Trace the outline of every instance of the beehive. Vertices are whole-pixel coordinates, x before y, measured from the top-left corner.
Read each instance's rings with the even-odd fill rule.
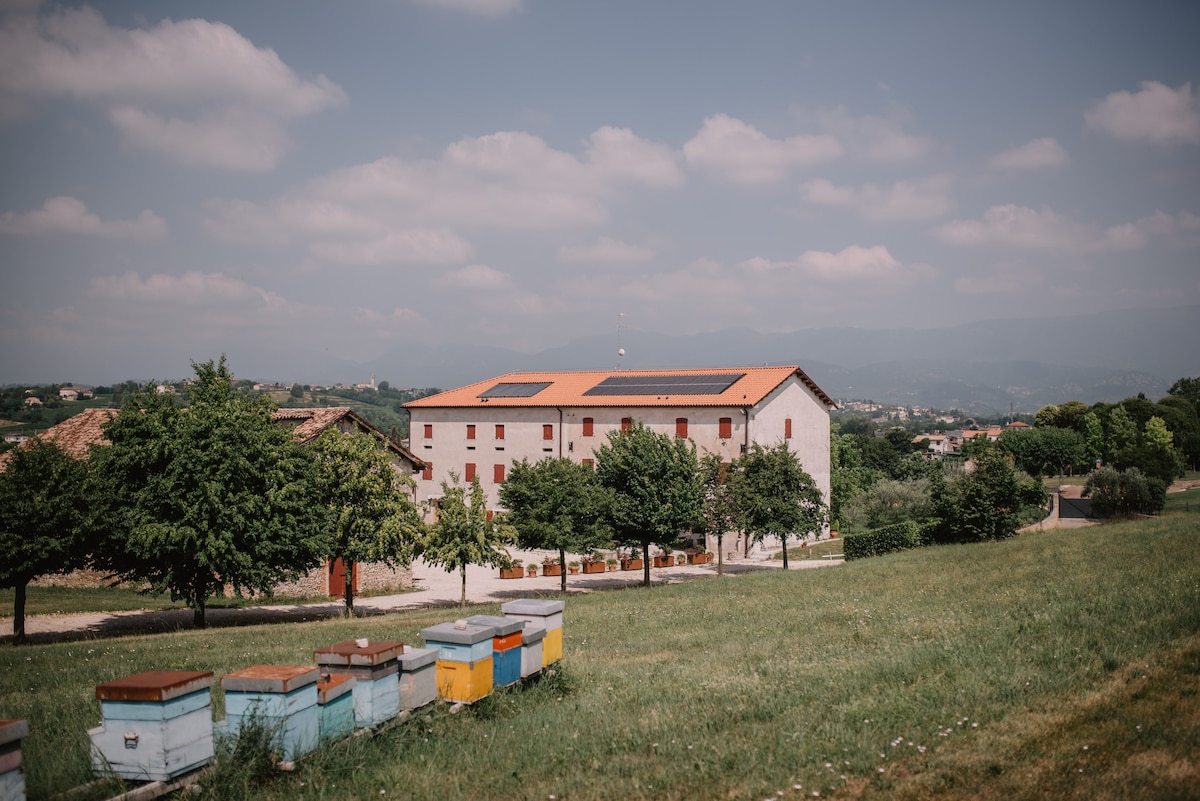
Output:
[[[361,728],[375,727],[395,717],[399,711],[398,658],[405,648],[401,642],[393,642],[345,641],[314,651],[314,659],[324,673],[353,675],[357,681],[353,694],[355,725]]]
[[[501,610],[506,617],[525,621],[544,628],[546,632],[542,646],[544,667],[562,658],[562,634],[564,602],[559,600],[520,599],[502,604]]]
[[[162,782],[208,764],[214,755],[211,703],[212,671],[148,671],[98,685],[95,692],[101,704],[102,724],[89,731],[93,772],[97,775],[114,774],[125,779]]]
[[[24,771],[22,765],[22,751],[21,740],[28,735],[28,723],[24,720],[0,720],[0,801],[24,801],[25,797]]]
[[[543,643],[546,633],[546,629],[531,623],[525,623],[522,632],[521,661],[521,678],[527,678],[540,672],[543,667]]]
[[[425,628],[421,633],[427,645],[437,651],[436,663],[438,694],[443,700],[470,703],[488,695],[493,687],[494,671],[492,652],[492,641],[494,629],[490,626],[472,624],[462,620],[452,623],[445,623]]]
[[[242,728],[257,723],[275,731],[275,747],[279,749],[282,759],[289,762],[316,749],[319,743],[318,668],[313,666],[257,665],[222,677],[221,685],[225,692],[226,721],[229,735],[236,736]]]
[[[329,742],[351,734],[354,729],[355,720],[354,715],[353,691],[358,679],[348,674],[332,674],[319,680],[317,684],[319,715],[319,737],[321,742]]]
[[[437,672],[436,668],[437,650],[430,648],[420,649],[405,645],[404,652],[399,657],[399,705],[401,710],[413,710],[433,702],[437,697]]]
[[[497,616],[485,615],[474,615],[465,619],[470,624],[490,626],[494,629],[492,641],[493,653],[493,681],[495,686],[506,686],[516,683],[522,677],[521,668],[521,658],[522,630],[525,625],[524,621]]]

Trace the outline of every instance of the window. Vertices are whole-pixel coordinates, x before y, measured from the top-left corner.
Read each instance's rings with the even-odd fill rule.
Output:
[[[582,421],[582,436],[587,437],[593,436],[594,420],[590,417],[585,417]]]
[[[552,440],[554,436],[553,431],[553,424],[543,424],[543,440]]]
[[[431,439],[433,435],[433,428],[432,424],[424,424],[423,429],[423,435],[425,439]]]
[[[505,437],[505,431],[504,424],[495,424],[495,439],[499,440],[503,440]]]
[[[732,436],[732,418],[724,417],[719,419],[719,439],[730,439]]]
[[[675,431],[676,438],[686,439],[688,436],[688,419],[684,417],[676,418]]]
[[[474,480],[476,476],[476,463],[466,463],[464,473],[466,482],[470,482]]]
[[[625,417],[621,421],[621,431],[623,434],[628,433],[632,430],[633,424],[632,418]]]
[[[594,459],[590,458],[584,458],[581,463],[583,467],[594,468]]]
[[[503,483],[505,479],[505,464],[496,464],[494,467],[493,481],[497,484]]]
[[[789,440],[792,436],[792,418],[785,418],[784,423],[784,438]]]
[[[474,440],[476,437],[476,424],[467,424],[466,429],[466,439],[470,440]]]
[[[427,461],[424,468],[422,472],[422,479],[427,481],[432,480],[433,476],[433,463]]]

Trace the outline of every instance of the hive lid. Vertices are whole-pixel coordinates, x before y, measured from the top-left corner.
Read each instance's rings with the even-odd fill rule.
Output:
[[[28,736],[29,730],[27,720],[10,720],[0,720],[0,745],[5,745],[11,742],[22,739]]]
[[[227,675],[221,679],[221,686],[225,691],[248,692],[287,693],[317,682],[320,676],[319,669],[315,666],[256,665]]]
[[[521,614],[539,616],[547,616],[563,611],[565,603],[559,600],[519,599],[502,604],[501,611],[506,614]]]
[[[525,621],[508,618],[500,616],[486,615],[475,615],[465,618],[468,623],[493,627],[495,631],[493,636],[505,636],[521,630],[525,623]]]
[[[213,676],[213,671],[147,671],[97,685],[95,691],[97,699],[111,701],[141,701],[164,702],[193,692],[211,687]]]
[[[339,642],[313,652],[316,664],[331,665],[374,666],[396,659],[403,650],[403,642],[377,642],[369,641],[366,646],[359,647],[356,640]]]
[[[318,703],[325,704],[347,693],[352,692],[357,683],[357,679],[352,674],[332,674],[317,681]]]
[[[544,627],[527,624],[522,631],[522,644],[528,646],[544,639],[547,633]]]
[[[422,648],[414,648],[406,646],[405,651],[399,658],[401,670],[406,672],[410,672],[434,663],[437,657],[438,649]]]
[[[471,645],[484,640],[491,639],[494,635],[494,627],[467,623],[461,625],[457,622],[447,622],[428,627],[421,631],[421,636],[427,643],[431,641],[438,642]]]

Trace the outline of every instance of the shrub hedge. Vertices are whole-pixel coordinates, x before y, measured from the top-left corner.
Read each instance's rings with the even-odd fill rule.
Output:
[[[881,555],[893,552],[915,548],[929,543],[929,532],[935,523],[922,523],[910,520],[881,527],[868,532],[845,537],[843,548],[845,560],[849,560]]]

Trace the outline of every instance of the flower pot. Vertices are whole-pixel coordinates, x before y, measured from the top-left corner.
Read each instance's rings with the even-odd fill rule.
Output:
[[[531,565],[527,567],[527,573],[529,577],[537,577],[538,573],[538,569],[536,565]]]
[[[669,556],[656,556],[652,558],[652,567],[659,568],[668,567],[674,564],[674,559]]]
[[[549,577],[554,576],[562,576],[562,565],[555,563],[555,564],[543,565],[542,572],[543,570],[543,576]]]
[[[612,564],[607,566],[609,572],[614,572],[618,569],[618,565],[614,564]]]
[[[709,560],[707,553],[699,553],[695,554],[688,555],[688,564],[693,565],[707,564]]]
[[[500,568],[500,579],[515,579],[524,577],[524,570],[518,566],[513,568]]]
[[[579,573],[580,569],[576,567],[569,567],[568,569],[570,574],[574,575]]]
[[[623,559],[620,563],[621,569],[626,571],[643,569],[643,559]]]
[[[582,569],[584,574],[601,573],[605,572],[605,564],[602,562],[583,563]]]

